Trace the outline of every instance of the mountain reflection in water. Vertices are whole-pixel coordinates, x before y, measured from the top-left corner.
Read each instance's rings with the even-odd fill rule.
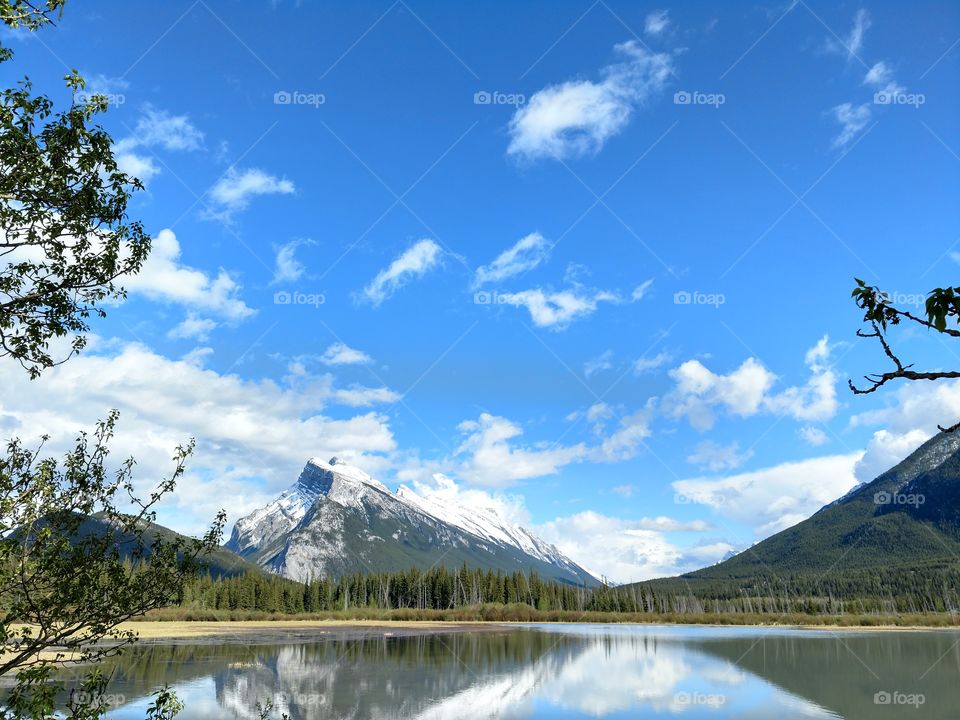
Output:
[[[634,626],[551,626],[479,631],[384,635],[383,630],[331,632],[288,639],[277,631],[272,642],[241,635],[184,644],[143,644],[111,662],[114,679],[109,692],[121,703],[109,716],[118,719],[142,717],[151,692],[168,682],[187,706],[177,718],[258,718],[257,703],[269,701],[292,718],[421,719],[591,717],[778,718],[957,718],[960,702],[960,635],[950,632],[862,632]]]

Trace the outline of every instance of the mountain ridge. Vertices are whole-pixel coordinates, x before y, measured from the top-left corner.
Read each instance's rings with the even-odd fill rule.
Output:
[[[863,483],[799,523],[757,543],[730,558],[681,576],[645,581],[652,586],[676,585],[693,592],[722,586],[725,593],[736,587],[752,590],[769,583],[818,583],[825,579],[843,576],[887,578],[912,571],[948,571],[960,564],[960,433],[940,433],[922,444],[906,458],[868,483]]]
[[[336,457],[326,462],[316,457],[308,460],[296,482],[272,502],[237,521],[225,547],[264,568],[288,578],[303,581],[320,575],[403,570],[442,563],[506,571],[536,571],[544,577],[569,583],[595,585],[600,581],[555,548],[524,528],[504,521],[492,508],[466,508],[448,500],[421,495],[404,485],[395,493],[362,470]],[[442,476],[436,476],[439,483],[451,482]]]

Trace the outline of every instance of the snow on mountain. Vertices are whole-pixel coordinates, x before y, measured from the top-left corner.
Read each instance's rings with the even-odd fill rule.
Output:
[[[420,495],[406,485],[401,485],[395,495],[402,501],[428,515],[480,537],[497,543],[514,546],[526,554],[553,564],[562,565],[573,565],[555,546],[548,544],[520,526],[510,524],[501,519],[493,508],[474,506],[468,508],[435,496],[427,497]],[[441,475],[435,475],[434,479],[441,486],[452,481]]]
[[[328,462],[311,457],[295,484],[266,506],[238,520],[235,525],[228,547],[240,553],[252,547],[262,547],[288,533],[299,524],[318,498],[327,497],[344,506],[358,506],[368,488],[389,494],[389,489],[363,471],[346,463],[338,457],[334,457]]]
[[[386,521],[396,526],[387,538],[367,532],[364,539],[424,546],[452,546],[483,555],[482,563],[489,566],[499,557],[504,570],[518,569],[517,563],[552,568],[564,577],[595,581],[592,577],[557,549],[520,526],[507,522],[490,507],[465,507],[434,494],[427,496],[402,485],[396,494],[362,470],[335,457],[328,462],[315,458],[309,459],[295,484],[266,506],[237,521],[227,547],[282,574],[308,577],[319,574],[333,566],[348,547],[354,547],[350,555],[368,556],[370,549],[358,550],[351,543],[348,527],[356,534],[356,525],[348,515],[369,528]],[[435,476],[439,485],[452,482],[441,476]]]
[[[895,475],[899,478],[897,486],[898,488],[911,479],[925,473],[930,473],[938,468],[960,450],[960,433],[944,433],[940,432],[926,441],[905,459],[879,477]],[[868,485],[872,485],[872,482],[863,482],[857,484],[842,496],[822,508],[818,512],[843,504],[859,493]]]

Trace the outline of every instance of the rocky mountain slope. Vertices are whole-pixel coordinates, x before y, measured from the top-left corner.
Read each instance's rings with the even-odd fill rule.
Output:
[[[752,587],[760,578],[769,581],[837,576],[865,578],[884,576],[911,577],[922,571],[956,568],[960,561],[960,433],[940,433],[925,443],[900,463],[871,482],[859,486],[805,520],[716,565],[672,579],[648,582],[653,585],[673,582],[695,592],[703,583],[716,582]]]
[[[414,567],[427,568],[437,564],[506,571],[535,571],[545,579],[577,584],[596,585],[598,580],[553,547],[523,528],[507,523],[488,508],[466,508],[440,499],[421,496],[404,486],[395,493],[363,471],[334,457],[327,463],[315,457],[307,462],[296,483],[270,504],[237,521],[227,547],[244,558],[285,577],[301,581],[330,574],[336,576],[356,572],[396,571]]]

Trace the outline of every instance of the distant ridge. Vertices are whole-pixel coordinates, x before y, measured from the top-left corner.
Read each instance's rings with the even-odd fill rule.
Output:
[[[208,553],[197,558],[197,562],[201,565],[203,574],[209,574],[214,578],[238,576],[250,572],[261,574],[265,572],[256,565],[244,559],[234,552],[222,546],[213,549]],[[168,543],[189,538],[171,529],[151,522],[143,532],[143,544],[149,558],[149,548],[156,537]],[[108,523],[104,515],[98,513],[86,518],[82,523],[79,530],[81,536],[93,534],[99,535],[115,531]],[[118,547],[122,554],[132,548],[132,536],[121,535],[117,536]]]

